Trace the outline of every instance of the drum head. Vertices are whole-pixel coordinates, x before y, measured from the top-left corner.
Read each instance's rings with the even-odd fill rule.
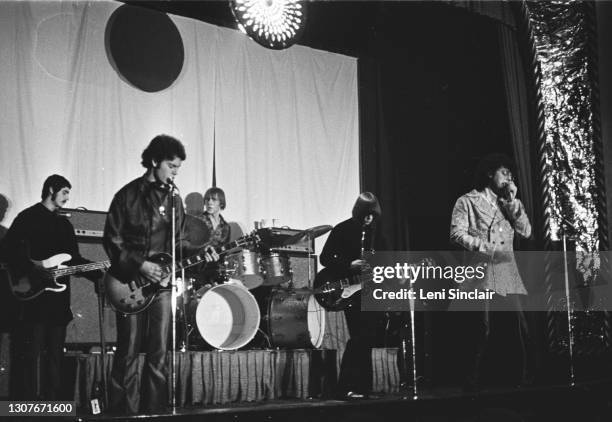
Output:
[[[325,331],[325,320],[326,318],[325,311],[312,294],[308,301],[308,309],[307,316],[308,326],[311,342],[314,348],[320,348],[323,342]]]
[[[226,284],[204,289],[196,311],[196,323],[201,336],[209,345],[222,350],[234,350],[244,346],[255,336],[259,327],[260,315],[258,304],[254,297],[245,287],[234,284]]]

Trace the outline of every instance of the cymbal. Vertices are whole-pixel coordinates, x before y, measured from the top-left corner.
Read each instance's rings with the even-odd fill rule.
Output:
[[[294,235],[289,237],[283,241],[282,246],[287,246],[318,237],[330,231],[333,227],[330,225],[319,225],[299,232]]]

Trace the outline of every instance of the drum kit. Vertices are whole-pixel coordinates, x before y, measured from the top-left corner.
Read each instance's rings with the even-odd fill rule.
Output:
[[[306,240],[310,241],[332,229],[331,225],[313,227],[281,238],[271,228],[259,228],[255,230],[259,241],[251,248],[234,251],[218,264],[214,274],[208,273],[206,277],[185,277],[179,284],[179,307],[178,328],[181,338],[181,350],[234,350],[245,347],[260,347],[254,339],[259,332],[268,348],[321,348],[325,331],[325,310],[317,301],[311,289],[294,289],[290,258],[282,249]]]

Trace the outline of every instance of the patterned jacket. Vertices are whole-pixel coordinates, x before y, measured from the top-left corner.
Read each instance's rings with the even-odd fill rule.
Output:
[[[513,245],[515,233],[522,237],[527,238],[531,235],[531,226],[523,205],[520,200],[516,199],[512,202],[502,204],[498,201],[489,201],[485,192],[474,190],[458,198],[453,210],[450,231],[450,241],[469,251],[482,253],[480,263],[487,263],[484,279],[466,282],[463,288],[468,291],[475,288],[484,289],[490,289],[503,296],[507,294],[527,294],[516,264],[513,254]]]

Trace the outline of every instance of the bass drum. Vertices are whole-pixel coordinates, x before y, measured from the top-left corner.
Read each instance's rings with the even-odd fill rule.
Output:
[[[263,318],[267,322],[262,325],[266,328],[272,347],[297,349],[304,348],[318,348],[322,345],[325,332],[325,323],[326,311],[319,304],[310,290],[273,290],[268,300],[267,315]]]
[[[186,307],[186,318],[189,326],[196,326],[199,334],[204,342],[216,349],[223,350],[235,350],[244,346],[252,340],[258,330],[260,321],[260,313],[258,304],[254,296],[241,284],[231,282],[224,284],[203,287],[192,295]],[[197,338],[191,335],[190,342],[195,346],[200,346]]]

